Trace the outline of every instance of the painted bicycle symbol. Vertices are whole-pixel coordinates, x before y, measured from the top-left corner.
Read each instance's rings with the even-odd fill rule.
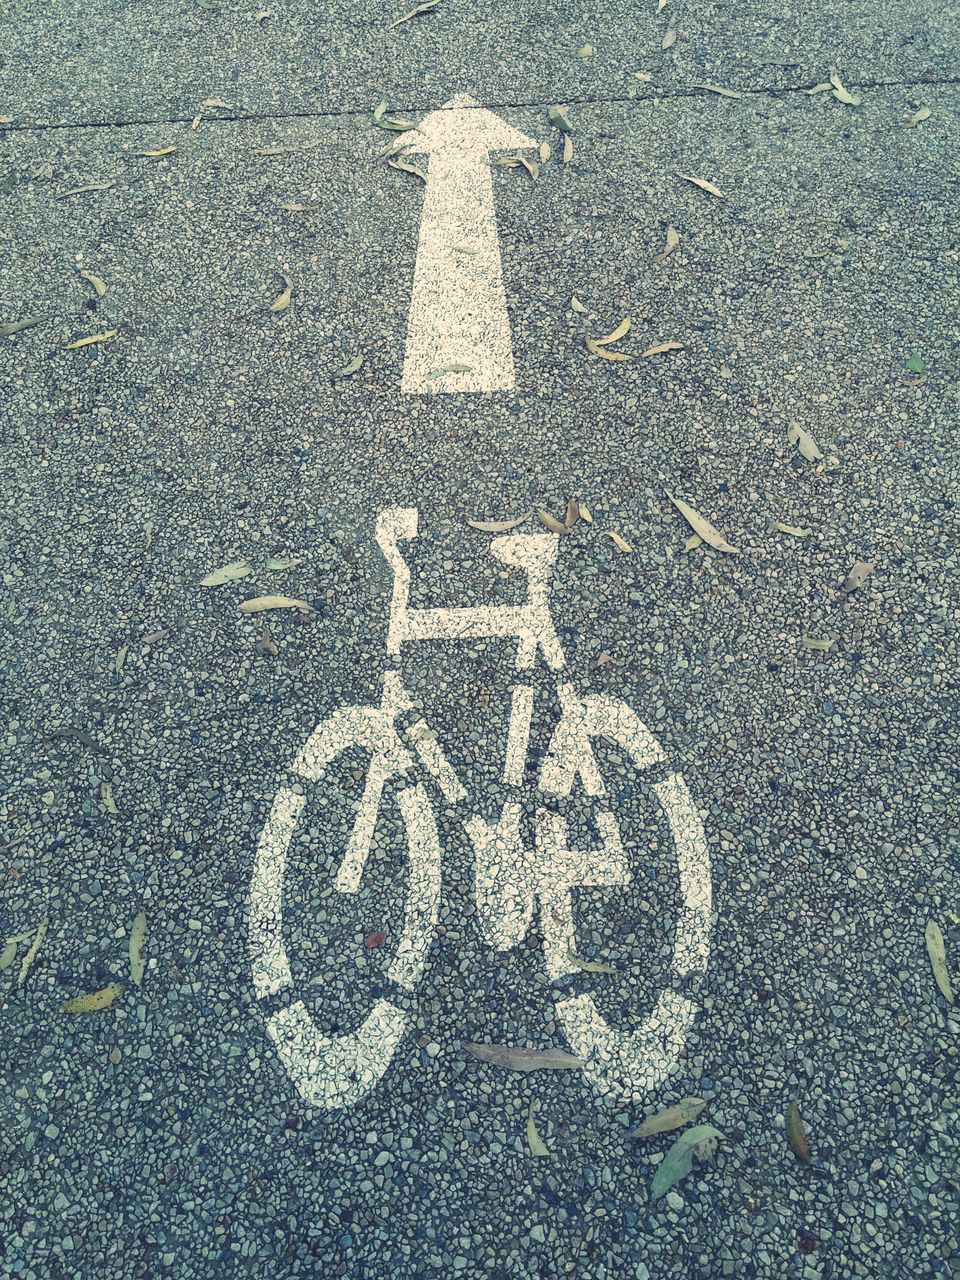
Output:
[[[711,898],[710,864],[703,828],[681,773],[670,770],[658,742],[627,704],[603,694],[581,694],[558,675],[560,715],[539,769],[533,847],[528,847],[521,830],[521,803],[508,797],[495,823],[473,814],[461,819],[474,854],[476,905],[483,936],[490,946],[504,951],[521,943],[538,909],[546,973],[551,982],[575,972],[576,940],[573,893],[579,887],[628,885],[630,872],[616,815],[602,804],[609,797],[592,744],[602,738],[615,745],[638,771],[655,770],[651,787],[670,830],[680,889],[672,959],[672,979],[645,1020],[628,1030],[609,1025],[589,993],[556,998],[556,1013],[571,1050],[585,1061],[584,1074],[599,1094],[621,1101],[637,1101],[658,1085],[675,1065],[698,1007],[681,988],[707,967]],[[387,979],[411,993],[420,980],[438,920],[441,895],[441,846],[430,788],[436,788],[448,803],[470,809],[469,793],[425,720],[410,721],[413,706],[395,670],[384,672],[380,706],[343,706],[320,723],[290,765],[298,784],[279,788],[259,842],[250,890],[249,924],[253,982],[259,998],[295,988],[284,943],[283,890],[287,852],[305,803],[304,783],[322,784],[327,767],[342,753],[357,746],[369,753],[364,789],[334,883],[340,894],[358,893],[387,784],[396,781],[396,798],[406,835],[408,869],[404,923]],[[387,643],[389,656],[418,641],[514,637],[516,672],[533,672],[539,655],[551,672],[562,672],[566,661],[548,608],[549,580],[560,542],[554,533],[499,536],[489,544],[493,557],[527,575],[526,602],[513,606],[410,608],[410,573],[399,544],[417,536],[418,514],[414,508],[390,508],[379,514],[375,537],[394,574]],[[353,1031],[326,1036],[298,998],[268,1018],[268,1032],[285,1067],[304,1098],[322,1108],[344,1108],[357,1103],[381,1081],[408,1027],[409,1015],[383,996]],[[534,701],[532,680],[520,674],[512,691],[501,779],[508,794],[518,795],[525,771]],[[599,802],[593,816],[599,840],[593,848],[571,848],[566,820],[546,804],[547,797],[569,797],[578,778],[585,795]]]

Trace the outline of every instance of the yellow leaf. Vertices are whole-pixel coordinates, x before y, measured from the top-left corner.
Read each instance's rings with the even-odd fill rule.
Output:
[[[604,337],[593,339],[594,343],[599,346],[612,344],[623,338],[629,331],[631,327],[631,319],[628,317],[621,321],[617,327]]]
[[[695,533],[688,537],[684,544],[684,552],[688,553],[703,544],[704,540],[699,534]]]
[[[730,553],[737,553],[737,548],[731,545],[717,529],[697,511],[684,501],[673,496],[669,491],[664,491],[671,502],[681,513],[697,534],[706,542],[718,550]]]
[[[128,946],[131,980],[137,988],[141,986],[145,965],[145,952],[147,928],[146,916],[144,912],[140,911],[133,920],[130,932]]]
[[[655,261],[662,261],[676,249],[680,242],[680,235],[672,225],[667,227],[666,240],[664,248],[653,256]]]
[[[517,518],[495,521],[490,521],[467,519],[466,523],[471,527],[482,532],[495,533],[504,532],[517,526],[529,519],[530,513],[527,513]]]
[[[686,344],[670,340],[657,344],[647,349],[641,353],[641,358],[648,358],[668,351],[685,349]]]
[[[827,651],[833,648],[836,642],[836,636],[829,636],[822,638],[804,635],[801,642],[805,649],[817,651]]]
[[[418,4],[412,9],[388,25],[389,30],[418,16],[433,10],[438,6],[441,0],[423,0],[423,2]]]
[[[208,574],[200,581],[200,585],[206,587],[215,587],[244,577],[251,573],[252,569],[247,561],[243,559],[227,564]]]
[[[576,296],[572,296],[570,305],[572,310],[576,313],[580,314],[585,313],[586,309]]]
[[[231,104],[220,98],[207,98],[200,105],[202,109],[214,108],[223,109],[230,109]]]
[[[254,613],[276,608],[296,608],[310,613],[313,609],[305,600],[279,595],[267,595],[246,600],[239,605],[240,611],[246,614]]]
[[[101,1011],[111,1006],[118,996],[122,994],[124,988],[118,983],[113,983],[93,993],[74,998],[63,1003],[60,1007],[62,1012],[73,1014],[78,1014]]]
[[[562,535],[571,533],[571,529],[556,519],[549,513],[543,510],[538,510],[537,513],[538,518],[544,526],[553,532]]]
[[[580,516],[589,524],[593,524],[593,517],[587,506],[582,501],[578,501],[578,505]]]
[[[585,344],[590,352],[602,359],[612,362],[622,362],[630,360],[631,356],[625,354],[608,351],[597,343],[593,338],[585,337]]]
[[[84,271],[80,271],[80,276],[92,285],[97,297],[101,297],[105,294],[107,287],[103,280],[94,274]]]
[[[579,519],[579,507],[575,498],[569,497],[563,523],[568,530],[573,530]]]
[[[731,99],[739,99],[743,96],[741,93],[707,82],[700,82],[693,85],[694,88],[699,88],[712,93]]]
[[[552,156],[552,149],[548,143],[544,142],[538,147],[538,155],[541,163],[546,164]]]
[[[286,309],[290,304],[292,293],[292,286],[289,277],[282,273],[281,274],[286,286],[282,292],[270,305],[269,309],[273,312],[280,312]]]
[[[534,1118],[533,1103],[531,1102],[529,1110],[526,1131],[527,1140],[530,1154],[538,1157],[551,1155],[549,1150],[543,1142],[538,1132]]]
[[[21,963],[18,977],[17,986],[22,986],[26,979],[29,970],[39,950],[48,930],[48,921],[44,920],[38,927],[34,935],[33,940]]]
[[[624,553],[632,553],[633,549],[632,545],[616,532],[610,531],[604,531],[605,535],[611,539],[619,550]]]
[[[108,331],[82,338],[66,345],[63,350],[72,350],[82,348],[91,345],[105,342],[111,339],[117,335],[118,329]]]
[[[155,150],[147,150],[136,153],[143,157],[156,158],[166,156],[176,151],[177,147],[173,145],[161,149]]]
[[[712,183],[707,180],[684,174],[680,174],[682,179],[689,182],[708,193],[716,197],[723,198],[723,193]]]
[[[811,528],[790,525],[776,520],[771,520],[768,524],[768,531],[777,531],[785,533],[795,537],[803,538],[808,536],[813,532]]]
[[[191,125],[191,129],[196,130],[198,129],[202,119],[200,112],[193,119]]]
[[[953,993],[947,967],[945,946],[942,932],[938,924],[932,920],[927,923],[925,930],[925,939],[928,953],[936,982],[945,999],[953,1004]]]

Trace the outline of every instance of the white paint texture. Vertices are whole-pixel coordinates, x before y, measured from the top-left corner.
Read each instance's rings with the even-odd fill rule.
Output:
[[[491,171],[488,156],[491,152],[534,148],[536,143],[464,94],[458,95],[422,120],[419,129],[403,134],[398,141],[409,148],[404,154],[429,153],[401,388],[404,393],[460,393],[508,390],[514,387],[514,365],[495,214]],[[467,366],[461,371],[433,375],[452,366]]]

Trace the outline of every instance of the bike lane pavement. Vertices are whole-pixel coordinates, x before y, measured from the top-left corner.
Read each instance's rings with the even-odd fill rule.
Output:
[[[534,183],[523,169],[492,170],[516,387],[487,396],[400,390],[423,185],[375,156],[389,138],[362,113],[325,119],[163,125],[3,135],[4,160],[55,175],[19,182],[3,260],[4,297],[54,319],[5,340],[7,520],[15,535],[5,624],[16,678],[7,752],[9,780],[3,909],[11,933],[51,921],[21,988],[11,965],[3,1017],[16,1057],[7,1088],[12,1274],[236,1274],[567,1275],[763,1275],[945,1273],[950,1261],[948,1134],[957,1023],[935,989],[922,944],[929,917],[949,928],[953,870],[944,724],[955,645],[945,597],[955,558],[947,431],[958,385],[939,281],[955,262],[956,193],[942,169],[956,136],[955,90],[940,89],[941,110],[913,130],[914,89],[874,90],[860,109],[802,94],[568,105],[575,154],[567,166],[544,106],[500,112],[510,125],[554,149]],[[684,772],[710,848],[714,916],[699,1018],[673,1074],[641,1104],[604,1099],[575,1071],[509,1074],[469,1058],[463,1040],[565,1048],[536,926],[514,951],[491,951],[477,922],[471,851],[453,807],[437,799],[443,870],[440,929],[409,1007],[410,1025],[381,1083],[353,1109],[308,1106],[278,1062],[251,979],[246,910],[256,844],[287,765],[320,720],[342,705],[378,703],[392,578],[373,531],[385,508],[417,507],[420,536],[407,547],[414,607],[520,603],[523,587],[465,520],[563,511],[574,493],[595,517],[560,538],[549,603],[573,684],[629,703]],[[345,911],[324,824],[344,836],[364,778],[360,758],[338,770],[288,879],[286,934],[300,993],[328,1031],[350,1029],[384,985],[405,888],[400,823],[388,815],[369,882]],[[618,1024],[649,1010],[668,974],[679,889],[648,795],[617,756],[608,756],[637,885],[577,896],[578,947],[619,973],[576,976]],[[399,671],[460,773],[496,807],[516,645],[493,639],[404,651]],[[650,1182],[670,1139],[629,1139],[642,1113],[697,1094],[725,1140],[668,1198],[651,1199]],[[127,978],[127,928],[141,907],[147,914],[146,974],[108,1010],[79,1019],[58,1011],[62,1000]],[[738,552],[683,547],[690,532],[664,490],[688,500],[721,528]],[[818,1168],[798,1164],[783,1133],[784,1109],[799,1101]],[[531,743],[541,759],[558,706],[542,667]],[[311,606],[244,617],[240,601],[279,590]],[[633,326],[607,363],[584,347],[627,315]],[[245,556],[253,572],[213,589],[198,585],[209,571]],[[795,419],[818,441],[823,458],[805,459],[786,432]],[[530,1156],[525,1129],[531,1102],[551,1157]],[[877,565],[857,591],[840,587],[855,561]],[[70,352],[62,344],[116,328],[116,339]],[[83,269],[108,285],[95,309]],[[57,199],[57,193],[102,180],[111,188]],[[767,526],[771,519],[812,531],[801,538]],[[271,312],[287,275],[292,301]],[[716,183],[717,198],[680,175]],[[837,636],[827,652],[802,642]]]

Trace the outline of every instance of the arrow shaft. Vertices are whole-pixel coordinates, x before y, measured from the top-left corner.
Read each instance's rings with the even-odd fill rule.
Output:
[[[514,386],[514,365],[494,207],[491,170],[483,153],[449,146],[430,154],[409,318],[402,390],[409,393],[450,392],[479,392],[510,389]],[[457,365],[469,366],[468,370],[429,377],[438,370]]]

